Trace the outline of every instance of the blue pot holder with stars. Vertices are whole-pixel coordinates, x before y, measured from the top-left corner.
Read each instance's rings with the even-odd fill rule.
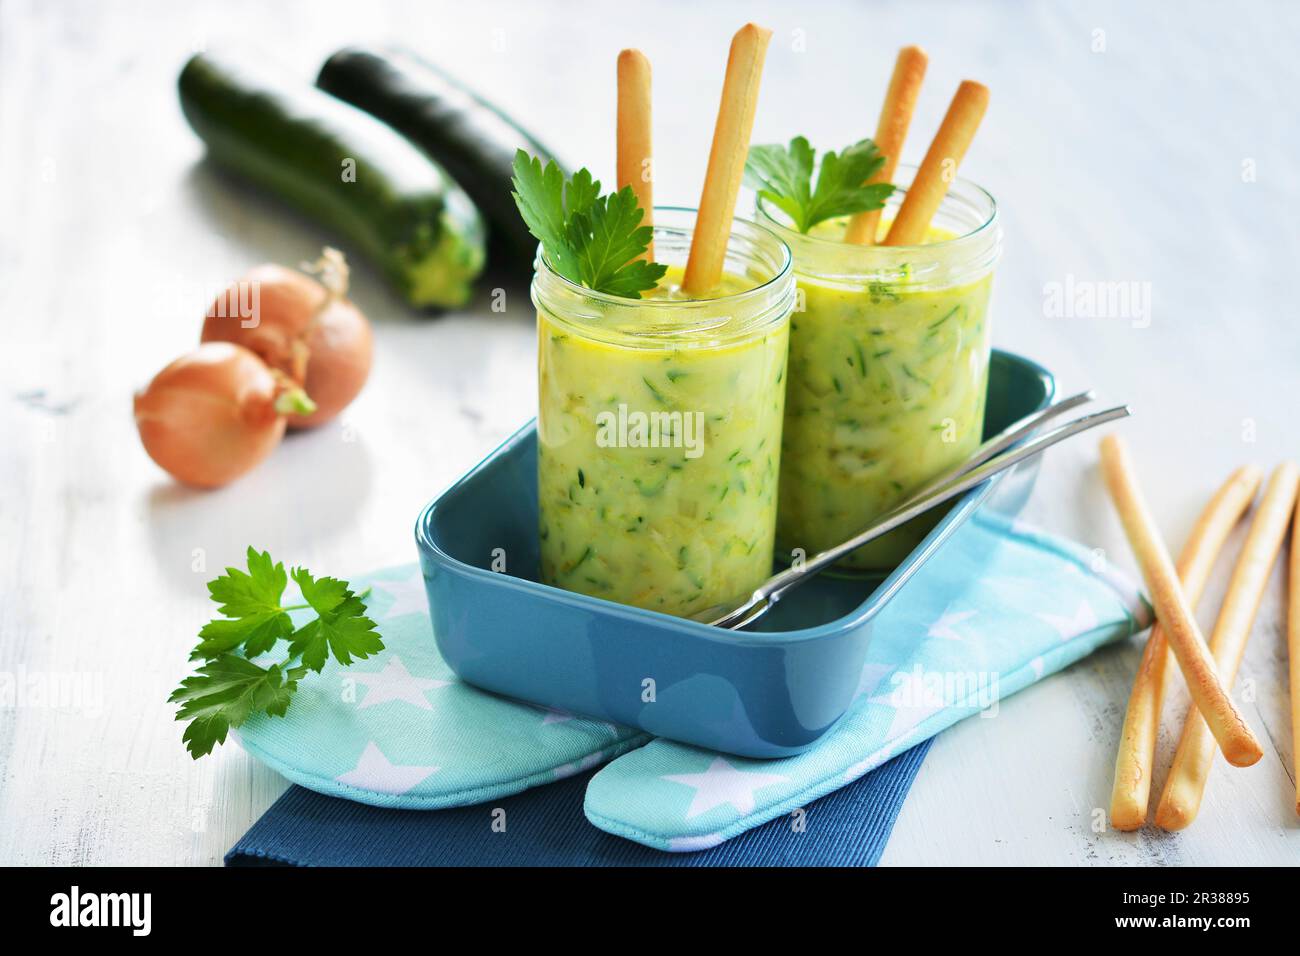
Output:
[[[1150,608],[1130,580],[1078,546],[992,512],[980,512],[961,529],[962,547],[945,547],[880,613],[855,702],[839,725],[807,753],[776,760],[743,759],[651,737],[637,730],[503,699],[457,680],[433,642],[420,570],[415,564],[352,579],[354,587],[372,586],[367,605],[384,638],[385,652],[344,669],[331,660],[320,674],[304,681],[284,718],[257,715],[237,732],[245,750],[290,780],[314,791],[377,806],[430,810],[487,802],[603,765],[586,786],[586,819],[607,832],[665,851],[697,851],[717,844],[849,784],[892,757],[969,715],[995,715],[998,700],[1151,623]]]

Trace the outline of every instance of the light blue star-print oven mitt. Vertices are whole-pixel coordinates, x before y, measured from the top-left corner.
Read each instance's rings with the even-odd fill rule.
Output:
[[[1080,547],[986,510],[977,514],[881,612],[860,679],[859,694],[843,720],[812,749],[787,759],[757,760],[724,755],[660,739],[614,760],[590,780],[584,808],[588,819],[603,830],[670,852],[704,849],[800,807],[851,782],[901,752],[969,715],[996,712],[997,701],[1093,652],[1100,645],[1140,631],[1151,624],[1151,611],[1132,582]]]
[[[1130,581],[1096,564],[1091,554],[1040,532],[982,513],[971,520],[883,611],[860,680],[860,697],[839,726],[811,751],[777,761],[747,760],[662,741],[636,730],[500,698],[459,681],[435,648],[418,565],[352,578],[355,589],[371,586],[367,611],[377,622],[387,649],[376,656],[342,669],[331,659],[320,674],[304,679],[285,717],[254,716],[239,731],[240,742],[252,755],[294,782],[316,791],[378,806],[433,809],[485,802],[613,761],[593,778],[585,799],[588,818],[603,829],[666,850],[702,849],[800,806],[857,778],[895,754],[1111,641],[1147,626],[1149,612]]]

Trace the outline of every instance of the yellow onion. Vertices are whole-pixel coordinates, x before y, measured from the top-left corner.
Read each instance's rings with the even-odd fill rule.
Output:
[[[221,486],[244,474],[270,455],[284,436],[287,414],[310,414],[314,407],[301,388],[249,350],[229,343],[208,343],[167,365],[134,399],[134,416],[143,445],[152,459],[176,479],[193,486],[208,488]]]

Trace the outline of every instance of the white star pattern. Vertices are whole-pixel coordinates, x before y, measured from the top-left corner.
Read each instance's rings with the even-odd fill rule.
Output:
[[[890,673],[895,669],[892,665],[872,663],[867,663],[863,667],[855,693],[856,697],[875,690],[886,675]]]
[[[555,767],[554,774],[556,780],[563,779],[584,771],[600,764],[606,759],[605,751],[598,751],[584,756],[580,761]]]
[[[1011,520],[1009,524],[1012,533],[1022,537],[1035,538],[1041,534],[1040,529],[1035,525],[1018,518]]]
[[[700,836],[673,837],[669,839],[669,852],[693,852],[712,848],[724,842],[724,838],[721,833],[713,833]]]
[[[428,615],[427,597],[423,577],[417,572],[414,577],[404,580],[383,580],[374,582],[374,586],[393,598],[393,603],[385,612],[385,618],[393,618],[407,614],[415,614]]]
[[[891,741],[901,736],[944,707],[945,703],[942,699],[934,700],[932,690],[926,686],[926,674],[918,667],[908,671],[899,671],[881,693],[869,698],[870,702],[896,708],[889,728],[885,735],[885,741]]]
[[[545,714],[541,726],[545,726],[564,723],[575,720],[590,720],[586,718],[580,718],[569,712],[554,708],[542,707]],[[618,734],[618,729],[612,722],[591,720],[589,721],[613,734]]]
[[[927,637],[945,640],[963,641],[963,636],[954,630],[953,626],[975,616],[977,612],[973,610],[969,610],[957,612],[952,611],[952,605],[948,605],[941,616],[927,631]]]
[[[867,758],[851,766],[844,774],[843,779],[845,783],[852,783],[867,772],[882,764],[886,758],[881,752],[877,754],[873,754]]]
[[[880,692],[872,696],[869,700],[874,703],[882,704],[897,708],[906,708],[920,705],[926,703],[928,692],[925,683],[925,674],[918,664],[909,670],[897,670],[885,688],[877,688]]]
[[[436,766],[398,765],[391,763],[379,749],[376,743],[371,741],[366,746],[355,768],[335,778],[337,782],[360,789],[381,793],[400,795],[409,791],[441,768]]]
[[[424,695],[427,690],[448,686],[450,682],[438,679],[422,678],[411,674],[397,656],[393,655],[382,671],[375,673],[352,672],[351,676],[359,683],[366,687],[366,694],[357,704],[358,710],[391,701],[403,701],[424,710],[433,710],[432,705]]]
[[[574,716],[570,713],[556,709],[548,708],[544,708],[545,714],[542,724],[544,726],[555,724],[564,723],[573,720]]]
[[[1068,617],[1046,613],[1037,613],[1036,617],[1053,627],[1058,633],[1062,641],[1076,637],[1096,628],[1099,624],[1094,610],[1087,600],[1081,600],[1072,617]]]
[[[1109,564],[1105,564],[1096,572],[1098,576],[1116,592],[1127,611],[1133,617],[1136,631],[1144,630],[1154,623],[1154,616],[1149,603],[1132,580]]]
[[[690,787],[696,791],[686,814],[686,819],[691,819],[718,807],[729,804],[741,815],[752,813],[755,808],[754,791],[789,779],[784,776],[738,770],[722,757],[715,757],[706,771],[701,773],[664,776],[660,779]]]

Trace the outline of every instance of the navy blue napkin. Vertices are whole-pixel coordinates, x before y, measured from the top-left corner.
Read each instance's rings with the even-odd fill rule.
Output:
[[[666,853],[608,834],[589,824],[583,813],[583,799],[590,772],[486,804],[434,811],[377,808],[327,796],[296,786],[290,788],[224,857],[227,866],[875,866],[883,852],[898,813],[932,741],[926,740],[852,783],[808,805],[801,820],[787,815],[748,831],[716,847],[695,853]]]

